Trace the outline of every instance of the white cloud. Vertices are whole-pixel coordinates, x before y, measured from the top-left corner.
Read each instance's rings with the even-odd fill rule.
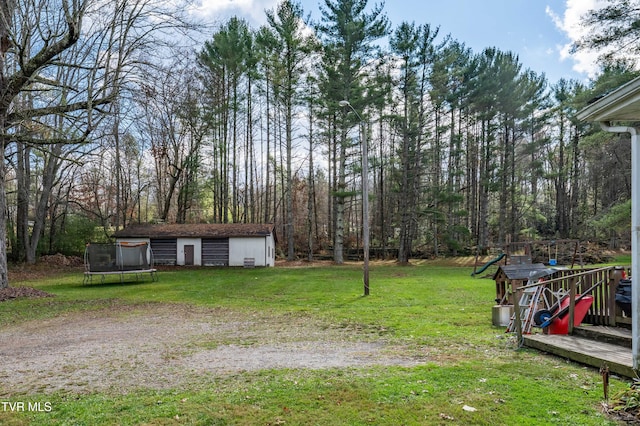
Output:
[[[591,78],[595,77],[599,70],[597,59],[600,53],[587,50],[582,50],[576,53],[570,53],[571,44],[589,34],[588,33],[589,29],[581,26],[581,18],[590,10],[601,8],[606,3],[602,0],[566,0],[566,7],[563,14],[559,15],[547,5],[546,11],[547,15],[551,17],[557,28],[565,34],[568,40],[567,44],[559,45],[556,48],[561,60],[569,60],[574,61],[573,70],[587,75]]]
[[[194,5],[191,10],[191,13],[198,16],[203,19],[208,19],[223,20],[235,15],[244,18],[253,23],[261,24],[265,22],[265,10],[275,8],[279,0],[196,0]]]

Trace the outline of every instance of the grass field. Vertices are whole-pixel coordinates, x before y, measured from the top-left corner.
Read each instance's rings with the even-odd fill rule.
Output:
[[[26,299],[0,303],[0,330],[24,324],[39,324],[68,315],[94,317],[110,310],[143,304],[218,309],[236,318],[277,318],[281,327],[283,318],[340,331],[342,336],[352,334],[355,341],[383,342],[420,361],[411,366],[362,366],[343,368],[290,368],[238,371],[227,374],[203,374],[187,382],[152,388],[122,389],[117,387],[81,392],[65,390],[20,392],[0,383],[0,425],[180,425],[370,425],[605,425],[616,424],[600,413],[604,394],[598,371],[525,349],[517,350],[502,328],[491,326],[491,308],[496,293],[493,280],[470,278],[471,268],[434,266],[427,263],[408,267],[374,263],[371,269],[371,295],[363,298],[360,265],[283,268],[233,269],[201,268],[160,271],[158,282],[112,283],[83,286],[80,272],[13,284],[30,286],[55,294],[56,298]],[[625,388],[628,384],[614,378],[611,392]],[[19,402],[32,409],[16,410]],[[230,342],[214,341],[216,348]],[[260,340],[245,345],[260,346]]]

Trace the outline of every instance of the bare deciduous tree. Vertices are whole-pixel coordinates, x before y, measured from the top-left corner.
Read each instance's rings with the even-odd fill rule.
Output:
[[[174,29],[184,24],[178,18],[178,5],[167,0],[8,0],[0,4],[0,147],[3,152],[14,142],[29,146],[51,146],[85,143],[109,113],[109,104],[115,100],[126,83],[138,80],[149,46],[157,46],[169,29]],[[3,213],[0,217],[0,288],[8,287],[6,232],[7,216]],[[3,161],[0,165],[0,211],[7,212],[6,183],[7,169]]]

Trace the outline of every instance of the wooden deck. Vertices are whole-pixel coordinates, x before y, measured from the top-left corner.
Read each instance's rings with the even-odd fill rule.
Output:
[[[636,377],[633,367],[632,355],[630,347],[631,331],[615,327],[593,326],[577,327],[574,335],[557,335],[535,334],[524,335],[524,346],[533,348],[587,365],[599,368],[606,364],[609,368],[610,372],[630,378]]]
[[[620,282],[626,275],[627,267],[605,267],[601,268],[576,270],[563,268],[556,269],[551,279],[529,283],[529,278],[526,283],[510,279],[504,282],[504,289],[496,279],[496,300],[513,306],[515,301],[522,301],[522,292],[531,287],[543,285],[550,295],[566,294],[569,299],[568,316],[571,317],[575,311],[575,304],[578,298],[588,294],[593,297],[592,303],[585,317],[581,320],[583,325],[575,328],[569,323],[570,335],[528,334],[522,333],[524,327],[516,322],[516,335],[523,340],[523,345],[599,369],[606,364],[611,373],[630,378],[637,377],[633,369],[631,342],[630,318],[626,317],[616,301],[616,295]],[[504,290],[509,300],[499,299]],[[521,306],[519,308],[532,309],[532,306]]]

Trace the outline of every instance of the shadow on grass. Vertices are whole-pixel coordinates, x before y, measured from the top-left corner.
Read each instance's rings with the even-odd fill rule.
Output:
[[[82,282],[78,284],[69,286],[71,287],[82,288],[101,288],[124,287],[135,286],[145,284],[157,283],[158,282],[148,279],[126,279],[121,281],[119,280],[107,280],[109,279],[101,280],[101,279],[88,282]]]
[[[148,272],[144,272],[140,273],[131,273],[120,275],[117,274],[103,275],[96,274],[95,276],[91,276],[89,279],[85,276],[81,284],[82,287],[108,287],[140,284],[153,283],[157,283],[159,279],[156,274],[154,280],[153,276],[147,277],[143,275]]]

